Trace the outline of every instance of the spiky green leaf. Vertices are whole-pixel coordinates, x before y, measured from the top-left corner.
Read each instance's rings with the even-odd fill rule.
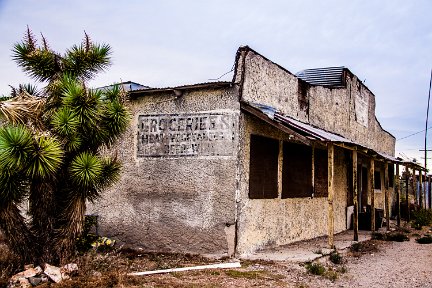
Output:
[[[73,159],[70,166],[70,176],[73,182],[81,188],[92,188],[96,186],[101,176],[103,166],[101,161],[96,155],[89,152],[82,152]]]
[[[12,170],[20,170],[24,169],[28,162],[31,154],[33,150],[33,138],[31,133],[28,129],[23,126],[14,126],[6,125],[0,128],[0,168],[3,170],[11,169]]]
[[[63,151],[60,143],[56,138],[52,137],[41,136],[36,139],[36,141],[34,149],[31,154],[30,161],[29,165],[27,169],[27,174],[32,177],[49,178],[55,178],[55,172],[59,169],[62,162],[63,156]]]

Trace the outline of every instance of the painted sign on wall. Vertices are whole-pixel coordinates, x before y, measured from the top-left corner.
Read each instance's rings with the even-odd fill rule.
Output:
[[[366,127],[368,127],[368,111],[369,113],[368,104],[368,96],[359,94],[355,96],[355,109],[356,121],[362,125]]]
[[[147,115],[141,115],[138,117],[137,148],[137,157],[165,157],[188,156],[233,156],[237,137],[236,133],[238,122],[236,114],[226,112],[222,113],[216,112],[201,112],[203,113],[181,114]]]

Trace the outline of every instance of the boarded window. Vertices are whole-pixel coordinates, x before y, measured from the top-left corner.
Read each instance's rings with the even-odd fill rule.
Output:
[[[374,173],[374,189],[381,190],[381,172],[379,170],[375,170]]]
[[[315,172],[314,185],[315,190],[314,193],[314,197],[328,197],[328,157],[327,150],[315,149],[314,156],[314,168]]]
[[[394,173],[395,175],[394,168],[394,164],[389,164],[388,167],[388,172],[389,176],[388,174],[389,180],[389,187],[394,187]]]
[[[282,198],[312,197],[312,155],[311,147],[292,143],[284,142],[283,149],[283,155]]]
[[[279,141],[274,139],[256,135],[251,135],[250,152],[250,165],[249,188],[249,198],[254,199],[263,199],[278,198],[278,165]]]

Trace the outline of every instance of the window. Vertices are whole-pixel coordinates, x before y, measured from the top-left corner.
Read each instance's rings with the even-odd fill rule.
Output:
[[[314,197],[328,197],[328,155],[327,150],[315,149],[314,154],[314,168],[315,172],[314,185]]]
[[[250,148],[250,159],[249,192],[249,198],[254,199],[269,199],[278,197],[278,166],[279,144],[278,140],[256,135],[251,135]]]
[[[388,174],[389,180],[389,187],[394,187],[394,179],[395,175],[394,168],[394,164],[389,164],[388,167],[388,172],[389,176]]]
[[[282,198],[312,197],[312,152],[311,147],[292,143],[284,142],[283,147],[282,189]]]
[[[375,170],[374,173],[374,189],[381,190],[381,174],[380,170]]]

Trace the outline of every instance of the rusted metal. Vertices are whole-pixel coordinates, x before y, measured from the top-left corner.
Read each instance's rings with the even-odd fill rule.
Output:
[[[352,160],[353,180],[352,184],[353,186],[353,200],[354,210],[353,225],[354,237],[354,241],[358,241],[358,185],[357,180],[358,182],[357,175],[357,151],[353,149],[352,154],[353,162]]]
[[[304,136],[298,133],[284,125],[278,122],[271,119],[265,114],[261,111],[256,108],[249,105],[245,103],[241,103],[241,110],[242,110],[260,119],[278,129],[290,135],[293,135],[294,140],[301,142],[306,145],[310,146],[312,141],[308,139]]]

